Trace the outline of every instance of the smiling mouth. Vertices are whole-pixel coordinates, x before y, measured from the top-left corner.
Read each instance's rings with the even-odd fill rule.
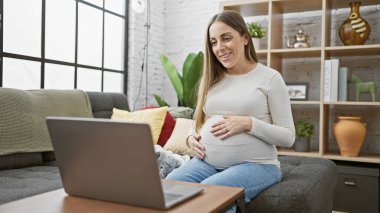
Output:
[[[231,54],[232,53],[225,53],[219,56],[223,61],[224,61],[228,59]]]

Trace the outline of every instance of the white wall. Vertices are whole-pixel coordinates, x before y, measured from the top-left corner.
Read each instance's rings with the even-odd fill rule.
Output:
[[[159,59],[159,53],[166,54],[181,74],[182,72],[182,65],[187,55],[191,52],[195,52],[204,51],[204,45],[205,29],[209,20],[219,9],[219,1],[215,0],[151,0],[151,21],[149,51],[148,78],[148,101],[147,105],[157,105],[152,94],[157,94],[164,98],[170,105],[176,106],[178,101],[173,87],[163,68]],[[145,40],[145,30],[144,26],[145,20],[145,14],[136,14],[131,11],[129,15],[129,64],[128,68],[129,72],[128,91],[128,96],[131,109],[139,109],[145,107],[145,78],[142,79],[140,95],[138,97],[138,91],[140,87],[141,65],[143,56],[142,51]]]
[[[146,17],[145,13],[137,14],[130,9],[129,18],[129,30],[128,71],[128,96],[131,110],[135,109],[139,109],[145,106],[146,97],[145,92],[145,81],[146,83],[145,75],[142,71],[141,67],[143,62],[144,54],[143,50],[146,40],[146,27],[144,26],[146,23]],[[165,22],[165,5],[164,1],[152,1],[150,10],[151,12],[151,20],[149,46],[148,75],[149,75],[148,81],[149,83],[148,88],[150,92],[157,90],[150,85],[155,85],[154,81],[157,81],[154,76],[163,76],[157,73],[158,69],[159,61],[157,57],[158,53],[164,50]],[[152,97],[148,97],[149,103],[152,103]],[[153,78],[154,80],[149,79],[149,78]]]

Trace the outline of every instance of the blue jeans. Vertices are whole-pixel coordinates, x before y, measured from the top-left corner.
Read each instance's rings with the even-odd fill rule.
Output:
[[[217,169],[214,167],[195,157],[167,175],[166,180],[175,180],[205,184],[212,185],[216,185],[236,187],[240,187],[245,189],[245,202],[250,202],[255,196],[268,187],[281,181],[282,172],[277,166],[270,164],[261,164],[249,162],[233,166],[223,170]]]

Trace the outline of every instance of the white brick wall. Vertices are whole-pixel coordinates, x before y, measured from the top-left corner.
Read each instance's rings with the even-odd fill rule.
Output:
[[[129,18],[129,41],[128,69],[129,73],[128,78],[128,96],[131,110],[139,109],[145,106],[146,98],[145,88],[146,84],[145,73],[142,73],[142,66],[144,55],[144,47],[146,40],[146,27],[144,26],[146,23],[146,13],[136,14],[130,9]],[[151,10],[151,20],[149,34],[148,75],[148,105],[154,104],[153,97],[150,95],[159,88],[153,88],[164,78],[159,72],[159,60],[157,55],[164,50],[164,38],[166,34],[165,29],[165,1],[151,1],[150,12]]]
[[[204,51],[204,43],[205,29],[210,18],[214,14],[219,11],[219,5],[217,0],[151,0],[151,21],[149,51],[148,78],[148,101],[147,105],[157,105],[152,94],[157,94],[164,98],[169,104],[175,106],[178,102],[176,94],[167,75],[161,64],[159,57],[160,52],[166,55],[182,74],[182,65],[189,52],[195,52]],[[145,20],[145,13],[141,14],[135,14],[131,11],[129,15],[129,62],[128,71],[129,69],[128,93],[131,109],[138,109],[145,106],[145,73],[142,80],[140,95],[137,94],[140,86],[141,70],[141,66],[143,57],[142,50],[144,46],[145,38],[145,30],[144,26]]]

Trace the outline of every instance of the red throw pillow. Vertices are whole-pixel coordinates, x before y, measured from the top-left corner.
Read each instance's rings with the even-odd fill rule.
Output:
[[[173,131],[175,125],[175,121],[174,119],[169,112],[167,112],[163,126],[161,130],[161,131],[157,144],[161,145],[163,147],[166,143],[167,141],[170,137]],[[146,109],[159,108],[156,106],[149,106],[147,107],[143,109]]]

